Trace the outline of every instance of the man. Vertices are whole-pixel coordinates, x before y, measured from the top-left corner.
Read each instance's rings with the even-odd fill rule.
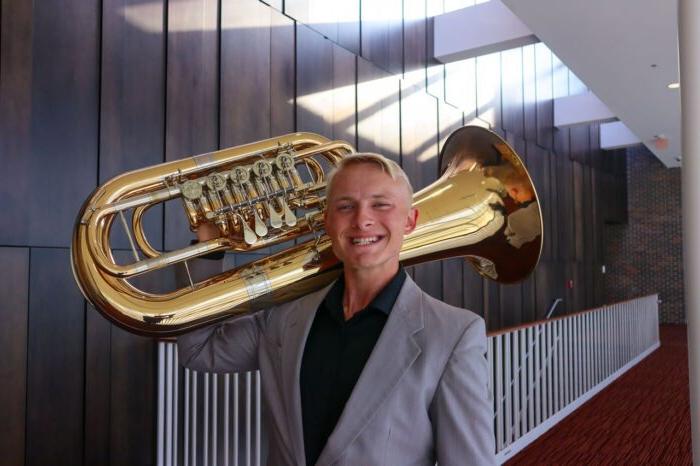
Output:
[[[405,174],[397,164],[376,154],[358,154],[345,159],[328,181],[325,226],[335,254],[343,263],[343,275],[331,286],[286,304],[253,315],[238,318],[177,338],[182,364],[195,369],[224,372],[260,369],[267,427],[270,440],[269,465],[434,465],[485,465],[494,463],[493,415],[487,391],[486,339],[483,320],[473,313],[447,305],[423,293],[399,265],[399,254],[404,236],[414,230],[419,213],[411,206],[412,190]]]

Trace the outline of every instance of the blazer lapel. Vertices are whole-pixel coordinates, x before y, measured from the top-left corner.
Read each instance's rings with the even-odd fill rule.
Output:
[[[421,348],[414,338],[415,334],[423,328],[423,318],[420,288],[407,276],[405,282],[384,328],[357,382],[337,424],[317,462],[318,466],[331,464],[337,460],[367,425],[408,369],[421,353]]]
[[[304,464],[305,460],[301,403],[299,379],[302,359],[306,340],[317,309],[330,288],[332,284],[323,289],[308,295],[296,302],[290,313],[283,331],[283,336],[281,352],[284,401],[287,413],[287,427],[295,464]]]

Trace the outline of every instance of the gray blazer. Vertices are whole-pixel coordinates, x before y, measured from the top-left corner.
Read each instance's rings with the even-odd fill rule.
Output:
[[[318,460],[317,465],[398,465],[433,465],[436,460],[442,465],[495,465],[493,414],[487,387],[488,373],[485,356],[486,342],[484,321],[472,312],[450,306],[429,296],[407,277],[385,326],[364,368],[337,424]],[[270,447],[268,465],[305,465],[299,376],[305,342],[316,311],[330,287],[288,303],[248,316],[230,319],[221,324],[200,329],[178,338],[179,358],[187,368],[216,372],[261,371],[264,412]]]

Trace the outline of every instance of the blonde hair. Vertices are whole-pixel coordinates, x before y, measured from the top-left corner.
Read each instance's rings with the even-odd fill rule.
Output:
[[[369,164],[373,164],[377,166],[390,176],[394,180],[401,180],[407,189],[409,206],[412,202],[413,188],[408,177],[401,167],[394,161],[380,154],[365,152],[367,153],[358,153],[352,154],[341,159],[337,166],[328,174],[326,181],[326,197],[330,194],[334,177],[345,168],[352,165],[356,165],[365,163]]]

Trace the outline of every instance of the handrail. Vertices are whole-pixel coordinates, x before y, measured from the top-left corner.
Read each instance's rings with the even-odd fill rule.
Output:
[[[595,308],[586,309],[559,316],[553,317],[549,319],[542,319],[495,330],[487,331],[487,335],[488,337],[500,335],[518,330],[536,326],[537,325],[549,322],[553,322],[562,319],[598,311],[602,306],[613,306],[627,303],[646,298],[656,296],[658,300],[658,293],[652,293],[654,294],[645,295],[632,298],[616,302],[603,304]]]

